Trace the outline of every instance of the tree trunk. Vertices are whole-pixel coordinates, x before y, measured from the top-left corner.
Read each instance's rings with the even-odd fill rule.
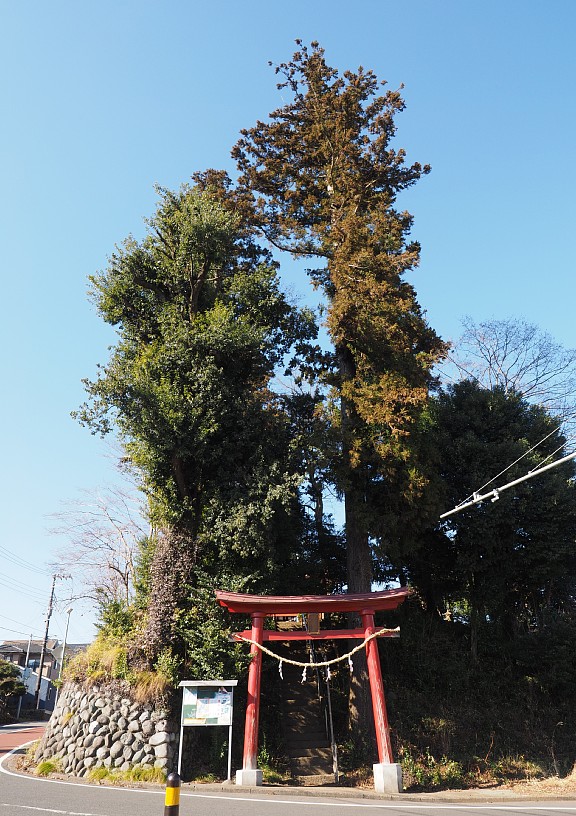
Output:
[[[189,583],[195,559],[192,544],[189,538],[174,531],[170,531],[159,537],[150,568],[150,593],[146,624],[140,643],[151,663],[157,658],[163,648],[172,645],[177,649],[179,645],[176,641],[174,630],[175,611],[184,604],[189,592]]]
[[[345,493],[345,499],[348,589],[348,593],[365,593],[371,591],[372,575],[371,556],[368,535],[363,523],[364,509],[364,497],[362,491],[351,488]],[[349,710],[349,729],[358,754],[374,761],[376,746],[372,704],[365,651],[361,650],[353,656],[353,669],[350,681]],[[361,625],[360,616],[351,616],[350,625],[356,627]],[[357,640],[348,641],[350,650],[358,644]]]
[[[357,465],[352,462],[351,454],[352,440],[358,435],[354,433],[358,421],[354,409],[342,398],[341,405],[343,454],[346,459],[346,484],[344,492],[346,548],[347,554],[347,584],[349,593],[366,593],[372,590],[372,560],[366,518],[366,479],[361,463]],[[359,755],[374,755],[376,748],[371,696],[365,651],[361,650],[354,655],[349,698],[349,730]],[[351,379],[355,373],[354,361],[348,349],[339,347],[337,353],[342,381]],[[351,616],[350,625],[357,628],[361,623],[360,616]],[[350,649],[357,645],[357,641],[349,641]]]
[[[475,603],[471,604],[470,619],[470,651],[471,661],[473,665],[478,665],[478,638],[479,620],[480,616],[479,611]]]

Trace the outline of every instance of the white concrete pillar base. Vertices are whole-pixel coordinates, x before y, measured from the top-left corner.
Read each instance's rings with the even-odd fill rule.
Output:
[[[373,765],[374,781],[374,788],[377,792],[393,794],[394,793],[401,793],[403,789],[402,774],[402,768],[400,764],[396,763],[377,763]]]
[[[241,769],[236,772],[236,784],[249,787],[262,785],[262,770],[256,769]]]

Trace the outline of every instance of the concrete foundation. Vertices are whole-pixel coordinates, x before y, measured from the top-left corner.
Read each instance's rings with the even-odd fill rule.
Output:
[[[236,784],[249,787],[262,785],[262,770],[256,769],[241,769],[236,772]]]
[[[400,764],[394,763],[377,763],[373,765],[374,783],[374,788],[377,792],[384,793],[401,793],[403,789],[402,776],[402,769]]]

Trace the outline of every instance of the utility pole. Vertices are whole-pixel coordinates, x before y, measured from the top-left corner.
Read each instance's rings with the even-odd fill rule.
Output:
[[[38,711],[40,707],[40,697],[42,674],[46,650],[49,631],[49,624],[53,609],[53,604],[55,585],[57,576],[55,573],[53,577],[50,595],[47,612],[45,633],[42,645],[41,653],[38,671],[38,677],[35,694],[35,707]]]
[[[67,618],[62,654],[62,658],[60,662],[59,672],[58,677],[58,685],[57,689],[54,703],[54,707],[56,708],[56,704],[59,696],[60,686],[64,664],[65,656],[68,634],[70,615],[73,610],[71,607],[66,610]]]

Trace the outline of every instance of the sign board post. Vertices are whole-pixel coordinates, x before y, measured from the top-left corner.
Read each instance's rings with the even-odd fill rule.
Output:
[[[184,727],[195,726],[229,726],[227,782],[231,780],[232,732],[233,710],[233,694],[234,688],[237,684],[237,680],[210,680],[208,681],[183,681],[178,685],[183,688],[183,693],[178,763],[178,774],[181,774],[183,739]]]

